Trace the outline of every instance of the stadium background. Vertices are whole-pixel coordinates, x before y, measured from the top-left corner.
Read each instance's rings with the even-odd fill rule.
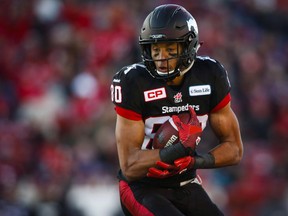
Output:
[[[197,20],[200,33],[200,40],[205,42],[199,54],[208,55],[222,62],[228,71],[233,88],[232,93],[232,106],[237,114],[241,125],[245,151],[243,160],[239,166],[212,170],[200,170],[204,186],[221,209],[229,216],[281,216],[288,215],[288,29],[288,2],[284,0],[207,0],[179,1],[91,0],[0,0],[0,216],[120,216],[116,175],[118,164],[114,135],[115,112],[111,103],[109,88],[112,75],[124,65],[141,60],[137,43],[139,30],[144,18],[155,6],[165,3],[177,3],[187,8]],[[207,129],[206,136],[201,142],[203,152],[216,142],[211,131]]]

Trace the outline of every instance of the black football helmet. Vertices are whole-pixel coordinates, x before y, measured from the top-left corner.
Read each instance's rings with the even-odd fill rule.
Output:
[[[146,67],[150,73],[154,78],[168,80],[172,80],[176,77],[185,73],[192,67],[197,51],[199,47],[198,29],[196,21],[190,13],[186,9],[181,6],[173,4],[166,4],[157,7],[148,15],[144,21],[141,31],[139,39],[139,43],[141,47],[142,58]],[[172,71],[163,74],[163,73],[157,71],[156,67],[151,55],[151,44],[160,42],[176,42],[180,44],[183,48],[182,53],[178,54],[176,58],[178,58],[176,68]],[[170,58],[166,59],[168,64]]]

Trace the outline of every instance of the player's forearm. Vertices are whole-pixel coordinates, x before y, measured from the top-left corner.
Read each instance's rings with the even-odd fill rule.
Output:
[[[122,172],[128,181],[132,181],[140,179],[146,176],[147,173],[149,168],[155,166],[156,162],[160,160],[159,155],[159,150],[136,150],[132,153],[131,153],[126,162],[121,165],[121,168]]]
[[[231,153],[233,152],[227,152],[224,156],[221,150],[219,153],[218,151],[214,149],[214,150],[208,153],[200,155],[195,156],[194,159],[195,159],[194,166],[192,166],[196,169],[205,169],[221,167],[229,166],[237,164],[240,160],[240,157],[235,154]]]
[[[210,151],[215,158],[215,167],[221,167],[235,165],[239,163],[242,158],[243,154],[243,144],[241,138],[239,124],[237,119],[235,115],[230,106],[226,106],[226,107],[219,111],[210,115],[210,123],[215,134],[219,138],[220,144]]]
[[[229,142],[223,142],[210,151],[210,155],[211,154],[214,156],[215,160],[215,167],[222,167],[235,165],[239,163],[241,161],[243,153],[243,149],[239,147],[241,145],[236,145],[235,143]]]

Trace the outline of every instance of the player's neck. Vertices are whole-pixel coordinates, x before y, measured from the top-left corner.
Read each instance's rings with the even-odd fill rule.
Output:
[[[170,85],[177,86],[182,84],[184,76],[179,76],[177,77],[171,81],[169,81],[168,80],[167,85]]]

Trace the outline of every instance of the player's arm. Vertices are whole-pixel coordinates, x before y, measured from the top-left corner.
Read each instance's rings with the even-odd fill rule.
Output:
[[[215,167],[220,167],[234,165],[239,163],[242,158],[243,154],[243,146],[238,122],[237,118],[232,109],[231,110],[230,101],[226,106],[219,110],[210,114],[210,124],[215,134],[218,138],[220,142],[218,146],[217,146],[209,152],[214,156],[215,162]]]
[[[120,165],[122,172],[128,181],[136,180],[146,176],[146,174],[149,168],[155,165],[156,161],[160,160],[159,155],[159,150],[141,150],[141,146],[145,136],[144,131],[144,122],[141,120],[137,121],[133,120],[130,120],[119,115],[117,115],[116,130],[116,138],[118,154]]]

